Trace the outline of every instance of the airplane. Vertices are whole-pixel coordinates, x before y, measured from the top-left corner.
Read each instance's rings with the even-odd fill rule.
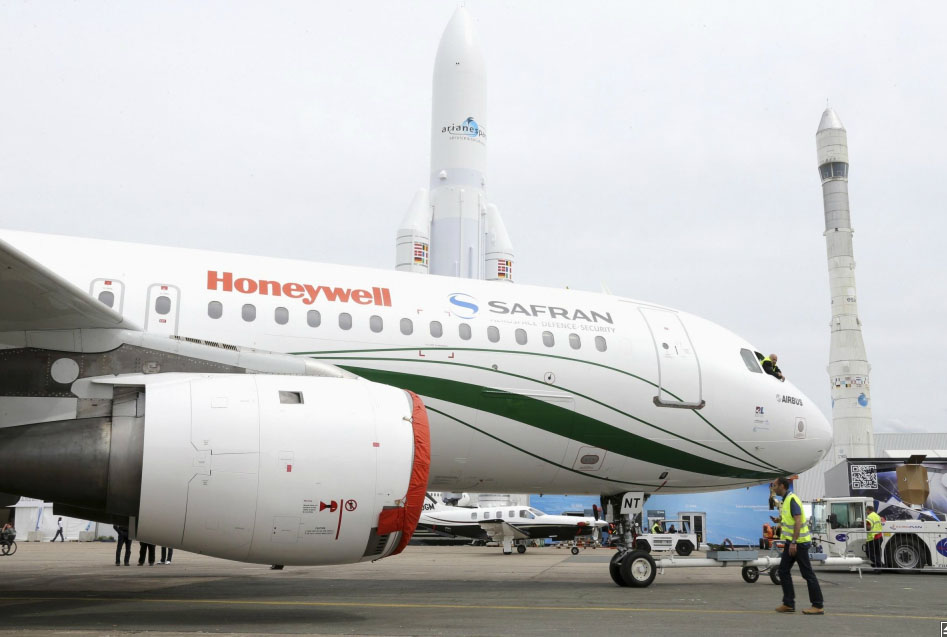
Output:
[[[622,494],[713,491],[760,484],[813,467],[829,449],[832,437],[828,420],[796,386],[763,373],[754,346],[733,333],[693,314],[621,296],[300,261],[0,229],[0,492],[42,498],[60,514],[128,526],[134,539],[229,559],[268,564],[335,564],[379,559],[402,551],[417,523],[425,491],[599,494],[625,537],[630,538],[629,517],[619,513]],[[631,579],[618,561],[609,567],[617,583]]]
[[[472,508],[439,505],[422,511],[418,525],[434,532],[454,536],[467,537],[477,541],[493,540],[501,544],[504,554],[511,554],[516,541],[518,553],[526,553],[525,540],[552,538],[557,540],[570,542],[577,537],[597,537],[601,529],[608,526],[607,522],[591,517],[547,514],[533,507],[514,505],[479,506]],[[579,550],[573,546],[573,553],[577,554]]]

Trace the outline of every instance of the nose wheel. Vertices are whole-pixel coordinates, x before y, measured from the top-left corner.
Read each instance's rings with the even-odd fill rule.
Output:
[[[653,581],[657,573],[656,564],[649,553],[640,550],[620,551],[610,560],[609,571],[614,582],[620,586],[627,587],[648,587]]]

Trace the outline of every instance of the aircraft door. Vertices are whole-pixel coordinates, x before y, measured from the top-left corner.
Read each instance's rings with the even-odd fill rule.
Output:
[[[121,314],[123,305],[124,295],[124,284],[120,281],[113,279],[98,278],[92,281],[90,288],[90,294],[104,304]]]
[[[641,307],[639,309],[650,330],[656,351],[658,366],[658,393],[654,398],[654,402],[657,406],[696,409],[702,408],[705,403],[702,397],[701,375],[698,357],[685,327],[676,312],[657,308]]]
[[[145,329],[149,332],[168,335],[177,335],[180,290],[175,286],[160,284],[153,284],[148,289],[148,302],[146,313]]]

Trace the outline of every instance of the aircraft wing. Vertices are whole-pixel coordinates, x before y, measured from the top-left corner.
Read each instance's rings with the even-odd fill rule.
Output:
[[[141,329],[81,289],[67,281],[1,239],[0,241],[0,332],[34,330],[62,330],[86,328],[122,328],[136,330]]]
[[[505,537],[511,537],[515,540],[530,539],[529,535],[504,521],[495,520],[483,521],[480,524],[481,528],[489,535],[491,539],[498,542],[502,542]]]

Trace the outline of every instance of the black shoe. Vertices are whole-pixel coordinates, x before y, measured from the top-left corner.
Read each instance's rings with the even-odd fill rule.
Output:
[[[270,570],[283,570],[284,566],[285,565],[272,565],[270,568]]]

